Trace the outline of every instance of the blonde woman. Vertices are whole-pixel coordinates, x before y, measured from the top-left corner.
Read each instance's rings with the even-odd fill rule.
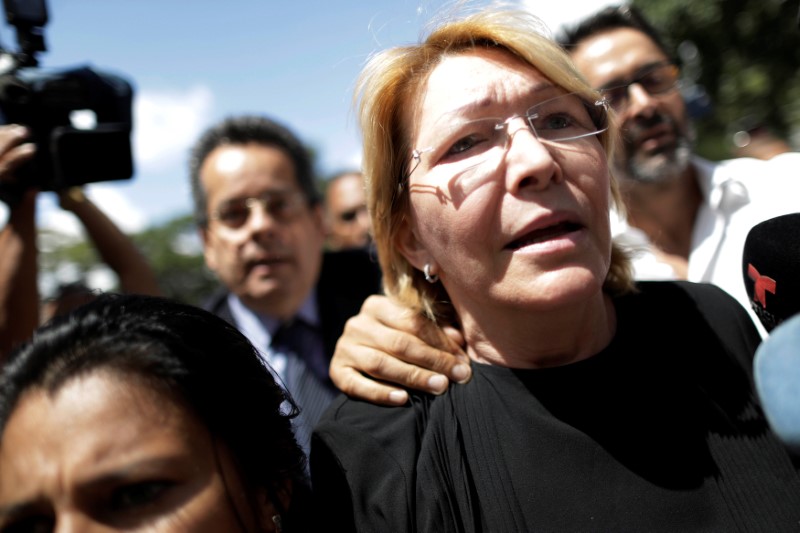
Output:
[[[745,372],[759,337],[742,307],[713,286],[662,282],[633,285],[627,257],[611,242],[608,208],[619,198],[608,164],[615,132],[605,101],[585,84],[561,49],[537,32],[537,19],[519,11],[487,10],[441,25],[420,45],[387,50],[373,58],[362,73],[359,89],[369,207],[388,296],[442,326],[456,326],[462,331],[474,378],[437,396],[414,392],[403,407],[382,407],[343,398],[334,404],[318,427],[312,451],[312,474],[325,520],[349,531],[566,531],[787,530],[800,520],[800,481],[788,455],[768,429]]]

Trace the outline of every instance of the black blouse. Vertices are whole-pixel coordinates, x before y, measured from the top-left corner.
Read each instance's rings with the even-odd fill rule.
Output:
[[[744,310],[724,292],[707,284],[640,282],[640,292],[615,299],[619,328],[610,346],[592,358],[565,366],[534,371],[473,364],[474,378],[439,397],[415,393],[407,406],[388,408],[342,398],[335,402],[318,427],[312,449],[312,474],[319,514],[330,527],[356,531],[800,531],[800,476],[788,453],[769,430],[753,391],[750,361],[760,338]]]

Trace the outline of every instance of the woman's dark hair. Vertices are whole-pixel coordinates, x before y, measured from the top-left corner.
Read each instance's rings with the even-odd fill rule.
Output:
[[[249,341],[235,328],[220,318],[199,308],[156,297],[106,294],[73,312],[56,318],[35,332],[31,340],[13,353],[0,374],[0,440],[11,415],[23,394],[32,388],[54,393],[71,379],[97,371],[105,371],[138,379],[168,393],[187,406],[229,450],[247,486],[253,489],[266,489],[276,507],[281,508],[275,492],[288,479],[297,490],[305,486],[305,456],[294,438],[291,421],[298,412],[297,406],[278,384]]]

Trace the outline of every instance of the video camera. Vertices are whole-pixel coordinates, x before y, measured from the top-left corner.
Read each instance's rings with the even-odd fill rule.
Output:
[[[30,141],[36,144],[36,157],[16,171],[16,184],[0,183],[0,199],[13,202],[26,188],[37,187],[43,190],[57,190],[92,182],[130,179],[134,173],[131,146],[133,89],[130,83],[121,77],[86,66],[66,69],[48,70],[38,68],[37,53],[46,50],[43,33],[48,17],[45,0],[3,0],[7,22],[16,28],[19,49],[16,53],[0,48],[0,123],[25,125],[32,132]]]

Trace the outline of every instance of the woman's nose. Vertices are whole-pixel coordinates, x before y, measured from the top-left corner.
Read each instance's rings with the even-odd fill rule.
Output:
[[[506,154],[506,186],[508,191],[515,194],[526,188],[531,187],[537,190],[544,190],[558,177],[560,170],[551,152],[552,148],[539,139],[532,128],[523,116],[508,123],[508,146]]]

